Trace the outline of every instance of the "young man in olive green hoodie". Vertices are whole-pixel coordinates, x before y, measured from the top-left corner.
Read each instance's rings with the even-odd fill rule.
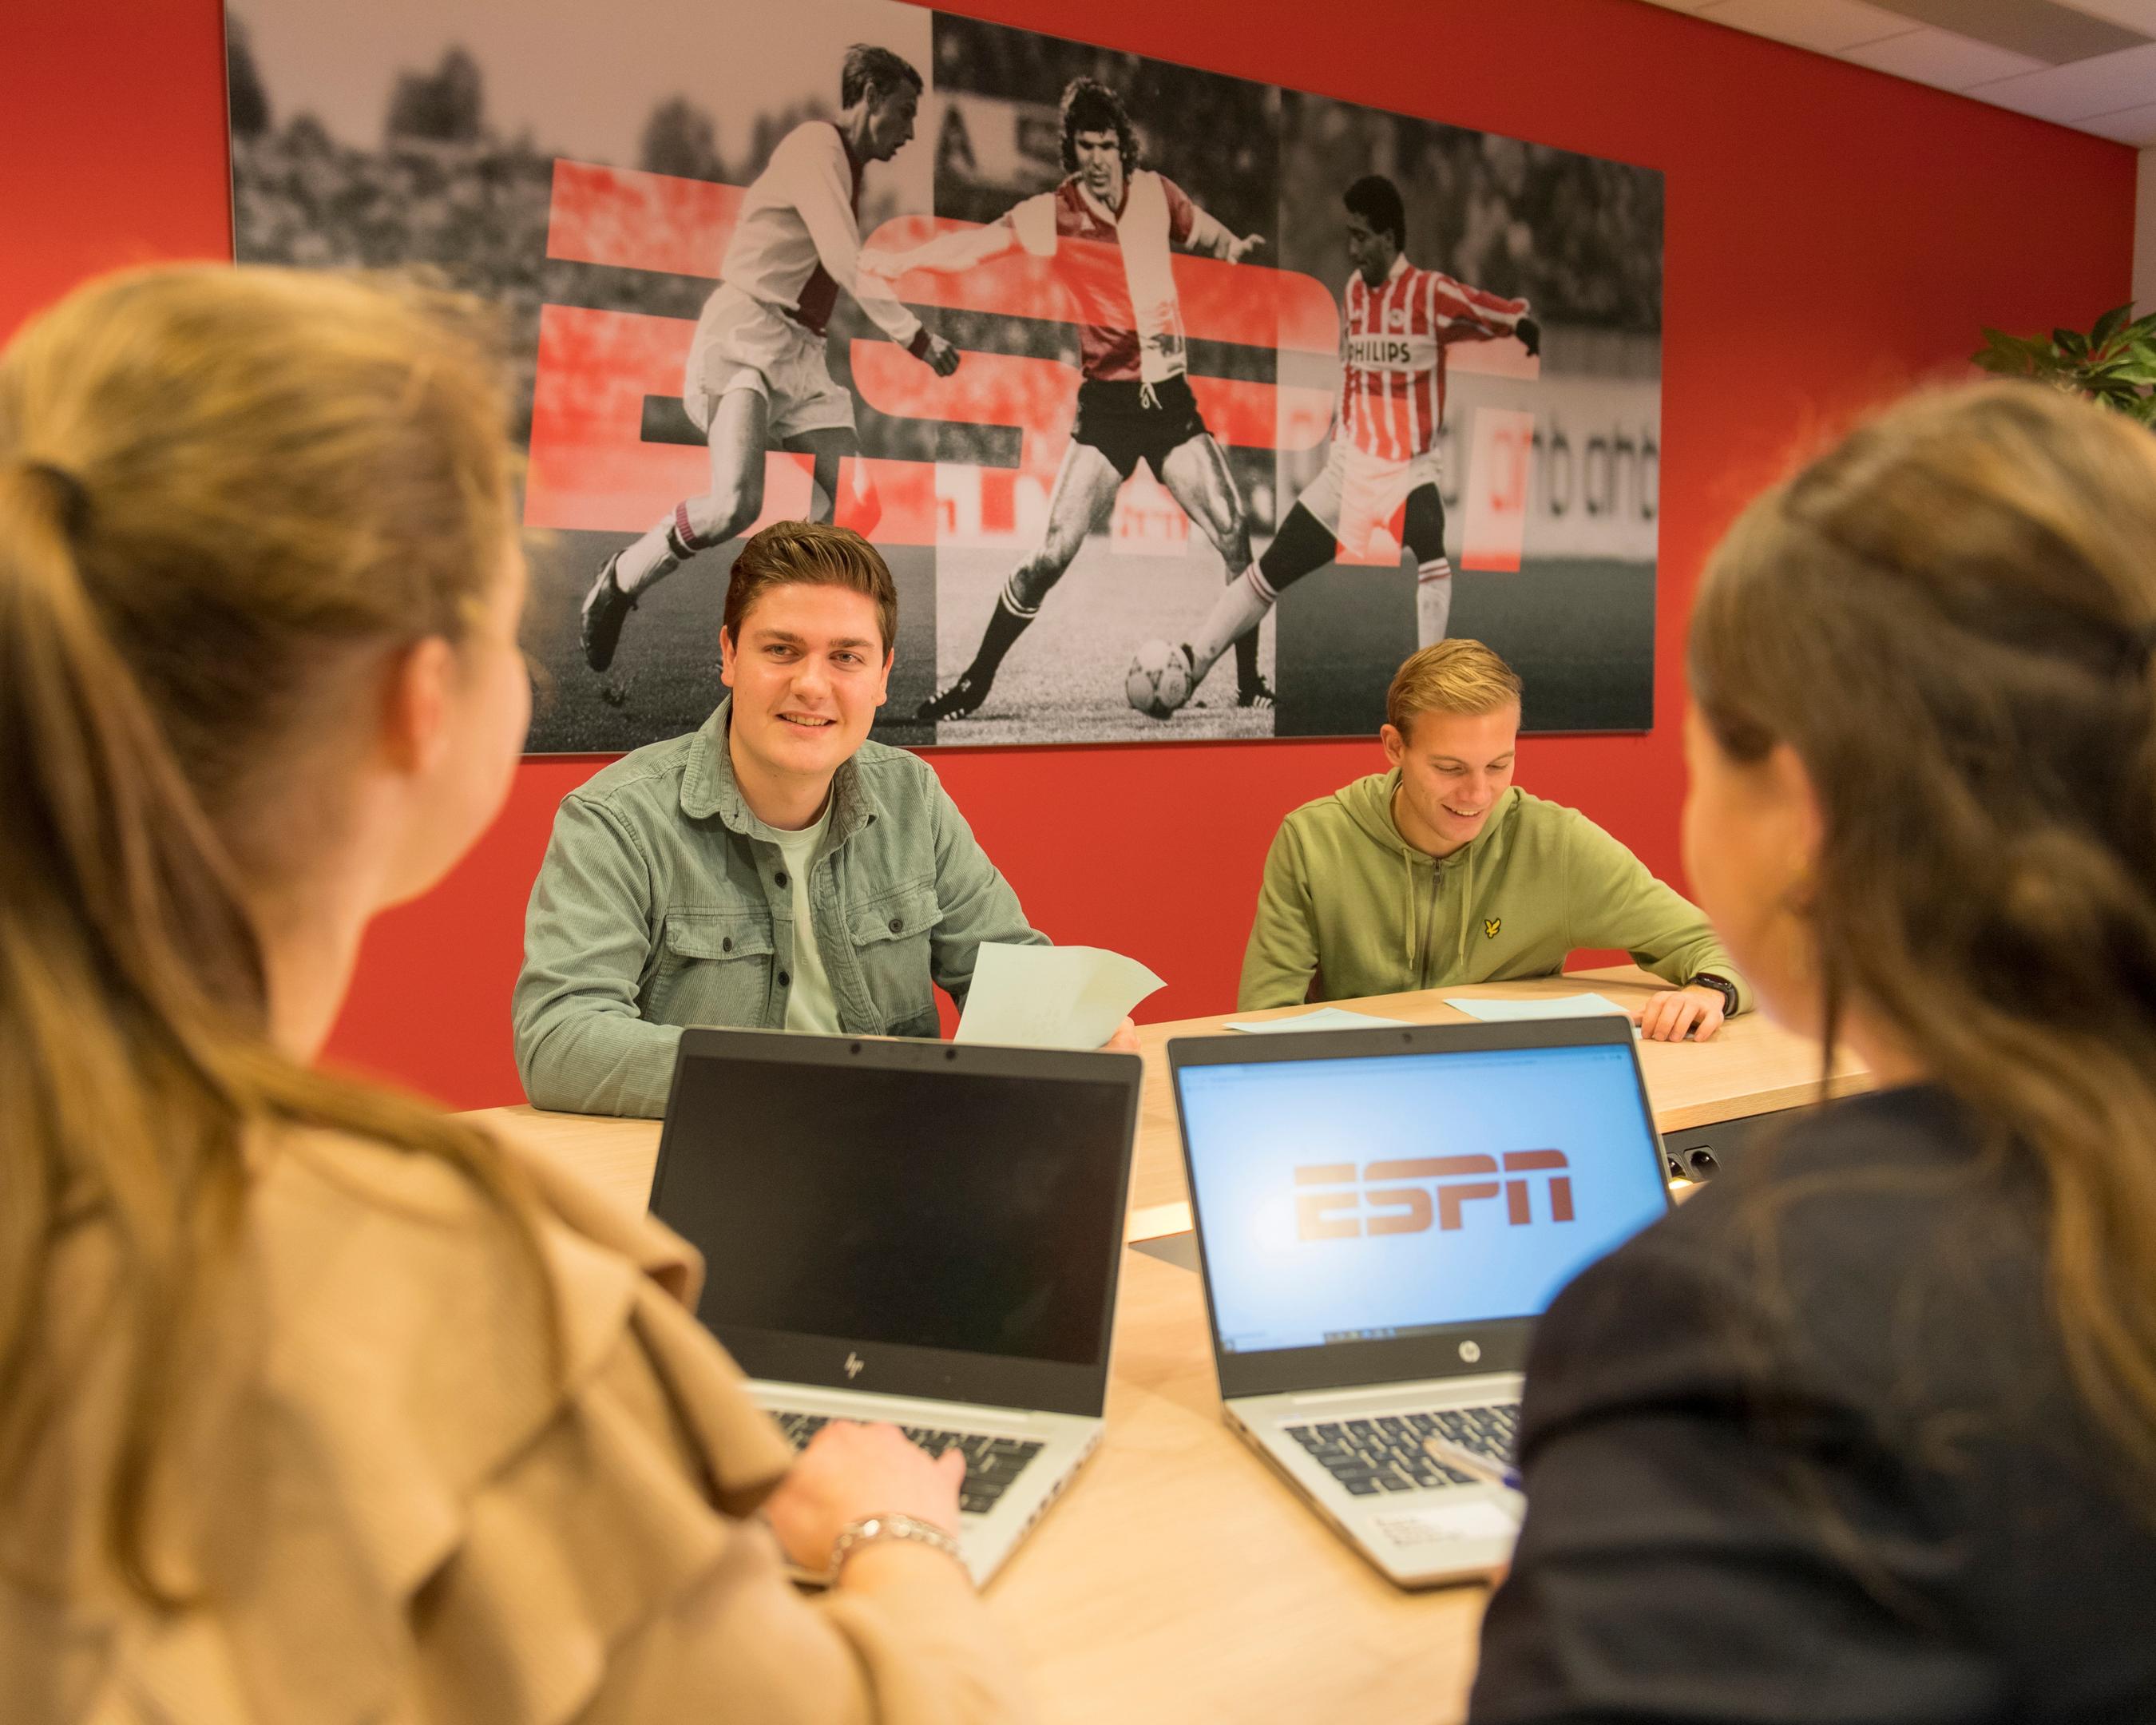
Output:
[[[1712,1037],[1727,1015],[1750,1006],[1749,992],[1699,910],[1650,873],[1625,846],[1575,810],[1531,796],[1512,783],[1520,712],[1520,680],[1496,654],[1476,641],[1449,639],[1419,651],[1404,664],[1389,689],[1382,740],[1392,767],[1291,812],[1270,849],[1237,998],[1241,1010],[1557,973],[1575,948],[1620,948],[1677,988],[1653,998],[1640,1015],[1644,1034],[1662,1040]]]

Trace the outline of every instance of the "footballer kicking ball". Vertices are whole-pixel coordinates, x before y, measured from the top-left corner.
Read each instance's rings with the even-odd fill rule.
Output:
[[[1137,647],[1127,673],[1127,695],[1132,707],[1157,720],[1166,720],[1185,702],[1190,693],[1188,664],[1182,650],[1163,639],[1150,639]]]

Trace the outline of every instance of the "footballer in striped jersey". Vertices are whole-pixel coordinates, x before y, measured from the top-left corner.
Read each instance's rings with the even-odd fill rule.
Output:
[[[1452,574],[1446,556],[1437,438],[1445,416],[1447,348],[1457,342],[1517,338],[1532,357],[1539,352],[1540,330],[1525,300],[1501,297],[1408,263],[1404,201],[1390,179],[1371,174],[1354,182],[1344,193],[1347,249],[1354,268],[1342,297],[1343,365],[1333,439],[1326,466],[1297,500],[1263,557],[1223,594],[1186,651],[1193,690],[1229,644],[1255,639],[1257,625],[1286,587],[1332,560],[1337,545],[1359,554],[1373,531],[1405,503],[1405,543],[1417,560],[1418,645],[1426,647],[1446,637]]]
[[[839,120],[805,121],[786,136],[745,195],[721,269],[721,284],[705,305],[685,369],[683,405],[708,441],[711,485],[603,565],[582,605],[580,637],[588,664],[599,672],[611,664],[623,624],[639,594],[702,550],[731,541],[761,514],[767,449],[811,454],[814,518],[829,521],[837,511],[842,464],[860,454],[851,395],[829,374],[824,332],[842,288],[897,342],[943,377],[957,370],[959,354],[890,295],[886,281],[860,270],[859,200],[866,163],[889,160],[911,138],[923,80],[906,59],[878,45],[854,44],[842,61]],[[880,510],[861,462],[852,460],[848,525],[869,531]]]
[[[875,261],[893,280],[911,270],[955,275],[1017,249],[1048,261],[1078,308],[1082,376],[1072,437],[1055,484],[1042,541],[1004,586],[973,660],[950,688],[920,706],[918,719],[937,721],[970,715],[986,700],[1001,662],[1096,527],[1107,517],[1121,486],[1143,459],[1221,553],[1231,581],[1251,570],[1248,521],[1224,453],[1205,425],[1188,380],[1184,331],[1170,255],[1176,246],[1236,264],[1263,244],[1261,235],[1238,236],[1195,203],[1173,180],[1140,165],[1138,141],[1120,96],[1096,80],[1078,77],[1065,87],[1060,105],[1062,160],[1067,176],[1055,190],[1024,200],[998,220]],[[1258,675],[1254,639],[1238,686],[1242,705],[1270,706],[1271,694]]]

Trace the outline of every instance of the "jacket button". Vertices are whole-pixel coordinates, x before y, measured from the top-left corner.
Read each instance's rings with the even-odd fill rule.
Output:
[[[890,931],[895,933],[902,932],[903,922],[901,918],[895,917],[890,920],[889,926]]]
[[[722,952],[729,952],[732,950],[733,945],[731,937],[722,937],[721,946]]]
[[[776,873],[774,876],[774,884],[783,890],[789,885],[788,874],[782,870]]]
[[[790,974],[787,972],[782,969],[778,973],[778,979],[779,985],[783,987],[790,986]]]

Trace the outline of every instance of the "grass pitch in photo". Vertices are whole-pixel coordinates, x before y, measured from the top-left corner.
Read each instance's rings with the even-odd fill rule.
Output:
[[[1219,558],[1209,545],[1178,555],[1115,553],[1103,535],[1088,540],[1034,624],[1005,658],[988,697],[973,715],[937,722],[928,742],[978,745],[1073,741],[1151,742],[1271,737],[1273,712],[1236,706],[1234,665],[1225,661],[1166,720],[1150,718],[1130,705],[1126,678],[1137,648],[1150,639],[1180,644],[1224,583]],[[1011,553],[944,547],[937,552],[937,681],[946,688],[965,667],[1011,571]],[[894,676],[892,706],[899,705]]]

